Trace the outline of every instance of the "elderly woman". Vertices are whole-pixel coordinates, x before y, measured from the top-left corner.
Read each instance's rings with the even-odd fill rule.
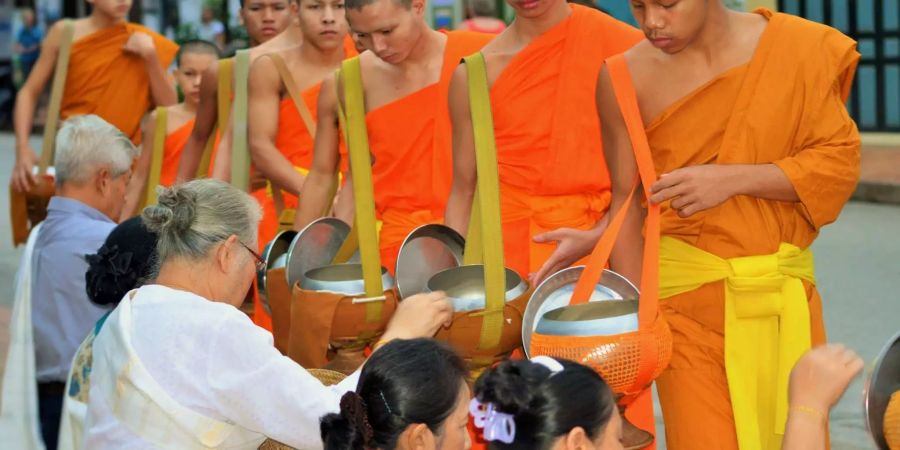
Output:
[[[199,180],[159,191],[159,205],[147,208],[142,215],[147,226],[158,233],[159,271],[154,283],[128,293],[108,319],[92,345],[94,357],[87,420],[86,449],[194,448],[256,448],[267,436],[299,449],[320,448],[319,417],[338,410],[341,395],[357,386],[358,372],[334,387],[325,387],[300,366],[280,354],[272,345],[272,335],[255,325],[238,309],[262,261],[255,251],[260,209],[251,197],[225,183],[212,180]],[[451,319],[450,303],[440,294],[408,298],[399,306],[382,340],[430,336]]]

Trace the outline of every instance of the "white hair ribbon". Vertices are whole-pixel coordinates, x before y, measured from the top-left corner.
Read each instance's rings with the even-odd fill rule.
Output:
[[[552,376],[564,369],[563,365],[555,359],[550,357],[541,355],[542,356],[535,356],[529,360],[533,363],[538,364],[543,366],[550,370]]]
[[[509,444],[514,442],[516,429],[514,417],[509,414],[497,411],[492,403],[482,404],[477,398],[473,398],[470,402],[469,411],[473,418],[475,427],[483,429],[484,439],[489,442],[497,441]]]

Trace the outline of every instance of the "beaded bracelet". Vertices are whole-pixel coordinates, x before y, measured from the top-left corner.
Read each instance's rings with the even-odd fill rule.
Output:
[[[789,407],[789,411],[794,411],[808,415],[820,420],[827,423],[828,416],[827,414],[818,409],[806,406],[800,405],[792,405]]]

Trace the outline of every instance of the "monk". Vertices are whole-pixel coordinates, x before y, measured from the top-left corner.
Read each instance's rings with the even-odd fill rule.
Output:
[[[298,202],[297,196],[311,165],[315,132],[316,105],[323,79],[333,74],[344,59],[357,53],[352,41],[349,37],[342,0],[305,0],[298,14],[303,43],[296,47],[274,52],[255,61],[251,69],[249,83],[249,137],[252,159],[259,174],[272,182],[273,188],[283,192],[274,193],[284,202],[276,207],[276,200],[269,194],[263,201],[263,215],[259,231],[259,244],[263,246],[273,239],[278,229],[280,216],[286,209],[295,209]],[[286,73],[280,74],[276,62],[283,62]],[[302,105],[296,105],[293,95],[302,101]],[[292,224],[294,218],[290,217],[287,223]]]
[[[156,144],[155,140],[159,109],[150,114],[143,124],[143,136],[141,153],[129,184],[122,219],[127,219],[138,213],[137,208],[141,201],[146,189],[154,189],[157,184],[168,187],[174,183],[181,153],[194,125],[200,96],[199,92],[202,76],[208,67],[214,64],[219,57],[218,47],[213,42],[199,40],[185,42],[179,50],[176,59],[177,69],[174,74],[177,84],[184,96],[184,102],[166,109],[166,131],[164,139],[161,171],[158,180],[151,180],[153,185],[148,185],[148,178]]]
[[[596,10],[558,0],[542,0],[535,5],[510,2],[517,14],[510,27],[483,49],[490,90],[500,180],[505,261],[508,267],[535,281],[575,262],[567,253],[575,241],[594,242],[605,227],[605,215],[609,202],[609,181],[600,140],[600,127],[596,115],[587,113],[593,105],[597,74],[605,58],[622,52],[641,40],[639,31]],[[466,68],[461,66],[456,69],[450,91],[450,104],[454,133],[454,160],[453,187],[447,207],[446,223],[464,235],[467,229],[476,179],[474,142],[469,104]]]
[[[61,103],[60,115],[63,120],[73,115],[96,114],[119,129],[136,144],[140,142],[140,123],[143,116],[155,105],[172,105],[177,103],[176,90],[167,78],[166,69],[175,56],[178,46],[160,35],[140,25],[125,21],[131,6],[131,0],[92,0],[93,10],[87,18],[74,20],[74,33],[66,81]],[[16,161],[11,180],[12,188],[20,192],[28,191],[36,181],[32,171],[37,157],[29,142],[38,99],[54,71],[65,24],[60,20],[50,30],[42,45],[41,54],[27,80],[17,94],[14,115],[16,143]]]
[[[398,251],[403,239],[415,228],[424,224],[441,222],[446,200],[450,192],[452,162],[450,120],[446,102],[451,76],[460,59],[482,48],[493,36],[465,31],[440,32],[431,29],[424,21],[424,0],[352,0],[346,3],[347,17],[351,30],[367,50],[358,57],[363,87],[368,141],[374,162],[372,170],[376,214],[383,223],[379,238],[381,264],[393,274]],[[339,163],[338,101],[334,79],[330,77],[323,82],[318,102],[318,122],[312,169],[302,186],[300,203],[294,225],[299,229],[321,216],[329,201],[330,180]],[[346,185],[342,188],[339,202],[352,200],[352,191]]]
[[[249,36],[251,62],[260,55],[273,50],[296,46],[301,41],[301,33],[296,18],[297,6],[295,0],[241,0],[240,16]],[[180,183],[195,178],[203,153],[210,138],[216,131],[216,125],[219,120],[218,90],[219,64],[212,64],[203,74],[200,89],[200,100],[195,124],[185,145],[179,165],[176,181]],[[218,130],[221,139],[214,152],[217,157],[219,147],[226,149],[224,153],[230,152],[231,138],[225,136],[227,130]],[[214,172],[214,157],[209,172]]]
[[[780,448],[787,415],[801,414],[825,421],[827,413],[802,404],[787,404],[787,378],[793,364],[810,346],[825,342],[821,297],[816,290],[811,245],[822,227],[835,220],[854,189],[859,173],[860,136],[844,106],[859,58],[855,42],[834,29],[799,18],[762,9],[749,14],[730,11],[718,0],[682,0],[676,3],[636,0],[630,3],[647,39],[622,55],[610,59],[598,78],[597,107],[603,127],[603,141],[612,174],[613,210],[625,206],[636,172],[631,142],[641,142],[642,122],[658,181],[643,188],[661,209],[659,261],[661,311],[672,331],[674,348],[670,366],[657,381],[669,450],[705,448],[755,450]],[[633,279],[641,273],[642,192],[635,196],[611,259],[612,268]],[[628,130],[618,104],[633,106]]]

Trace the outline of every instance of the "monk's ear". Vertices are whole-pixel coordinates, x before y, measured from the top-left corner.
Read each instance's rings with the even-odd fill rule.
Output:
[[[414,13],[420,16],[424,16],[425,6],[425,0],[410,0],[410,7]]]

